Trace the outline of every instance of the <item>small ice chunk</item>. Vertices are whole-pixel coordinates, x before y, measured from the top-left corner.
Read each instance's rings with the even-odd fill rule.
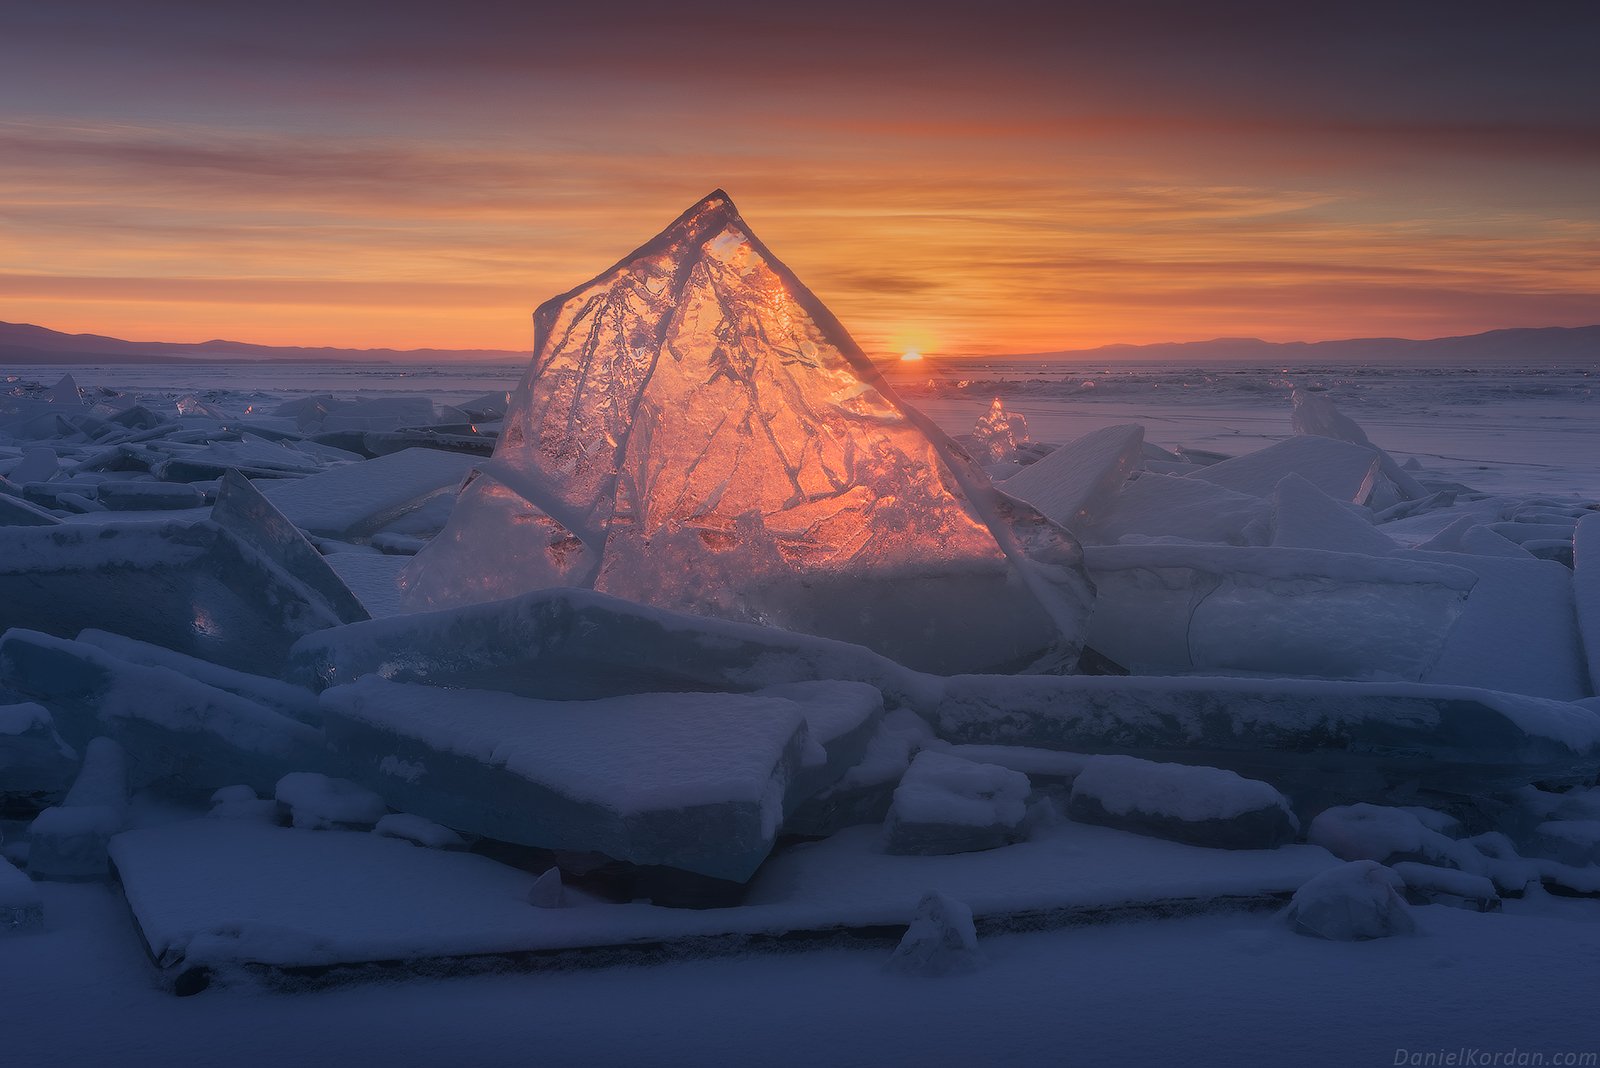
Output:
[[[44,917],[42,896],[33,882],[4,857],[0,857],[0,935],[31,932],[42,930]]]
[[[1091,757],[1074,780],[1067,814],[1071,819],[1214,848],[1237,849],[1271,849],[1292,841],[1299,827],[1285,798],[1271,785],[1216,768],[1152,762],[1125,756],[1107,755]]]
[[[1488,878],[1454,869],[1410,861],[1399,861],[1390,866],[1404,881],[1410,899],[1472,909],[1479,912],[1495,911],[1501,907],[1501,900],[1493,881]]]
[[[529,891],[529,902],[536,907],[549,909],[566,907],[567,902],[565,896],[560,869],[553,867],[545,871],[533,884]]]
[[[1033,507],[1048,518],[1071,531],[1078,531],[1110,506],[1121,485],[1142,465],[1143,427],[1132,423],[1095,430],[1061,447],[1004,481],[1003,494]]]
[[[1458,517],[1434,535],[1415,546],[1419,551],[1450,552],[1483,556],[1527,559],[1532,555],[1521,547],[1497,533],[1484,523],[1480,516],[1471,514]]]
[[[1311,549],[1376,556],[1386,556],[1398,551],[1401,547],[1374,526],[1369,513],[1359,514],[1355,507],[1335,500],[1298,474],[1290,474],[1278,483],[1273,495],[1272,546]]]
[[[1535,827],[1531,839],[1530,850],[1533,854],[1549,858],[1573,867],[1600,865],[1600,819],[1548,820]]]
[[[211,808],[206,815],[215,818],[267,823],[277,823],[280,814],[278,801],[271,798],[260,798],[254,789],[246,785],[236,785],[217,789],[210,798]]]
[[[274,792],[275,800],[288,811],[292,825],[298,828],[317,830],[339,827],[370,830],[388,813],[388,807],[382,796],[351,781],[313,772],[290,772],[277,783]]]
[[[979,418],[972,434],[975,450],[974,459],[982,466],[1014,461],[1018,448],[1028,444],[1027,422],[1024,416],[1007,412],[1000,397],[995,397],[989,410]]]
[[[1026,775],[997,765],[981,764],[926,749],[917,755],[897,787],[884,829],[884,852],[892,854],[935,855],[982,851],[1020,841],[1031,786]]]
[[[1371,860],[1387,864],[1403,860],[1419,861],[1475,873],[1483,871],[1481,855],[1471,847],[1429,828],[1413,813],[1404,809],[1360,803],[1349,806],[1336,806],[1323,811],[1311,823],[1307,833],[1308,843],[1321,846],[1344,861]]]
[[[1316,875],[1296,892],[1285,915],[1295,932],[1336,941],[1362,941],[1410,933],[1416,928],[1408,906],[1398,892],[1406,885],[1397,873],[1373,861],[1353,861]]]
[[[111,837],[123,828],[127,813],[128,787],[127,762],[121,746],[107,738],[94,738],[86,748],[84,763],[79,775],[60,806],[44,810],[31,822],[28,832],[28,865],[31,876],[48,879],[101,879],[109,873],[107,847]]]
[[[52,716],[41,704],[29,703],[0,705],[0,818],[11,812],[31,812],[60,800],[71,783],[79,764],[77,755],[56,733]]]
[[[966,904],[939,892],[930,891],[920,901],[905,935],[886,965],[888,970],[911,976],[936,977],[975,972],[980,964],[976,930],[971,909]]]
[[[1278,483],[1288,474],[1299,474],[1336,500],[1363,504],[1371,492],[1380,468],[1380,457],[1374,448],[1317,436],[1295,436],[1251,453],[1202,468],[1186,476],[1215,483],[1231,490],[1264,498],[1270,497]]]
[[[380,836],[399,838],[425,848],[459,850],[466,848],[466,841],[452,829],[411,813],[389,813],[378,820],[373,830]]]

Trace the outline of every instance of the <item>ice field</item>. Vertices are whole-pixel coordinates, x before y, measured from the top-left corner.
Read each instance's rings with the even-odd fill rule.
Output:
[[[320,1061],[630,1063],[1408,1063],[1410,1054],[1596,1053],[1590,961],[1600,944],[1600,442],[1592,364],[1455,368],[875,363],[716,193],[611,270],[540,307],[529,366],[167,364],[3,369],[0,379],[0,992],[0,1051],[24,1064]]]

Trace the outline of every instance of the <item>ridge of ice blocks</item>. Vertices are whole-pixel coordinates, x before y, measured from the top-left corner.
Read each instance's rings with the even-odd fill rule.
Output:
[[[264,704],[193,679],[169,667],[129,663],[94,645],[16,628],[0,637],[0,684],[31,697],[50,710],[58,730],[69,743],[79,745],[102,733],[116,739],[127,749],[136,787],[162,781],[181,789],[208,792],[222,786],[242,783],[267,792],[288,771],[322,767],[327,760],[321,731]]]
[[[329,467],[306,478],[267,485],[262,493],[295,525],[315,535],[347,540],[369,537],[396,519],[427,504],[433,498],[453,492],[479,461],[474,457],[427,448],[410,448],[369,460]]]
[[[373,620],[311,634],[295,646],[288,669],[291,680],[318,690],[373,674],[399,682],[498,690],[537,698],[584,699],[647,692],[698,690],[751,691],[775,684],[823,679],[861,681],[878,688],[888,700],[902,702],[910,691],[929,689],[931,681],[859,646],[765,627],[667,612],[585,590],[553,589],[495,602]]]
[[[0,631],[19,626],[68,637],[111,621],[149,641],[220,665],[267,674],[277,673],[296,637],[367,615],[317,553],[241,476],[224,483],[212,519],[198,522],[140,522],[0,528]]]
[[[278,781],[274,790],[274,799],[287,812],[291,825],[298,828],[316,830],[338,827],[363,830],[372,829],[389,811],[383,797],[348,780],[313,772],[291,772]]]
[[[1336,500],[1365,504],[1376,482],[1380,466],[1379,455],[1374,448],[1317,436],[1297,436],[1282,440],[1259,450],[1201,468],[1185,476],[1211,482],[1233,491],[1268,499],[1282,479],[1291,474],[1299,475]]]
[[[1600,511],[1581,518],[1575,530],[1573,542],[1574,566],[1573,585],[1577,616],[1587,661],[1592,690],[1600,694]]]
[[[1474,796],[1540,782],[1587,784],[1600,769],[1600,713],[1572,703],[1459,687],[1288,679],[982,676],[950,678],[929,717],[940,737],[958,744],[1016,745],[1090,754],[1111,752],[1176,763],[1204,763],[1268,782],[1302,806],[1320,800],[1382,801],[1397,789],[1416,788]]]
[[[0,935],[37,931],[42,929],[44,917],[42,895],[32,881],[4,857],[0,855]]]
[[[1074,532],[1094,520],[1128,478],[1142,463],[1143,427],[1134,423],[1098,429],[1069,442],[1007,479],[1002,491],[1005,495],[1029,505],[1060,526]]]
[[[47,709],[36,703],[0,704],[0,818],[35,811],[60,799],[68,788],[78,765],[78,756],[55,731],[53,719]]]
[[[1292,841],[1299,827],[1286,801],[1272,785],[1217,768],[1153,762],[1125,756],[1106,755],[1091,757],[1074,778],[1067,813],[1071,819],[1204,846],[1229,849],[1271,849]]]
[[[59,806],[46,809],[33,820],[28,829],[28,869],[31,876],[48,879],[98,879],[108,875],[108,842],[126,823],[129,791],[127,761],[121,746],[109,738],[95,738],[87,745],[83,764],[75,782]]]
[[[1177,544],[1086,546],[1084,559],[1097,588],[1097,605],[1090,632],[1091,646],[1117,663],[1139,673],[1251,671],[1336,678],[1390,677],[1418,681],[1435,663],[1478,578],[1474,572],[1448,563],[1278,547]]]
[[[985,476],[926,416],[904,405],[833,315],[754,236],[724,192],[716,191],[606,273],[542,305],[536,313],[534,362],[514,395],[493,458],[464,486],[448,525],[402,576],[413,608],[500,599],[542,587],[582,586],[646,604],[854,641],[915,667],[942,670],[1009,670],[1040,661],[1070,667],[1078,651],[1091,596],[1070,544],[1047,560],[1023,553]]]
[[[921,899],[906,932],[886,966],[888,970],[914,976],[936,977],[977,971],[980,961],[976,931],[971,907],[940,892],[929,892]]]
[[[803,705],[788,699],[728,694],[652,694],[585,702],[536,701],[501,693],[404,685],[369,677],[323,693],[329,740],[356,779],[380,792],[391,804],[464,831],[542,849],[590,851],[639,865],[658,865],[734,882],[746,882],[770,851],[783,818],[786,792],[800,769],[808,739]]]
[[[1415,922],[1406,903],[1399,893],[1406,885],[1397,873],[1373,861],[1355,861],[1313,876],[1295,894],[1285,914],[1292,929],[1299,933],[1336,941],[1362,941],[1410,933],[1415,930]]]
[[[982,764],[930,750],[918,752],[894,793],[883,836],[885,853],[909,855],[938,855],[982,851],[1020,841],[1030,787],[1027,775],[992,764]]]

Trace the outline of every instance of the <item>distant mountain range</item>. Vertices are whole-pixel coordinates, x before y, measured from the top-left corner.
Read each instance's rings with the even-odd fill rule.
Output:
[[[985,357],[997,360],[1149,361],[1182,363],[1221,361],[1306,364],[1317,363],[1343,364],[1398,361],[1445,364],[1502,361],[1523,362],[1593,360],[1600,365],[1600,324],[1595,326],[1506,329],[1465,336],[1433,339],[1369,338],[1312,342],[1269,342],[1253,338],[1224,338],[1194,342],[1123,345]],[[92,334],[68,334],[33,325],[0,322],[0,362],[25,365],[251,361],[327,362],[332,361],[411,363],[438,362],[527,362],[528,352],[475,349],[363,349],[270,346],[223,340],[194,343],[134,342]]]
[[[30,365],[189,362],[241,362],[261,360],[297,362],[350,361],[412,363],[435,362],[527,362],[531,353],[506,350],[456,349],[415,349],[411,350],[273,346],[223,340],[195,343],[135,342],[93,334],[68,334],[33,325],[0,322],[0,362]]]
[[[1503,329],[1471,335],[1422,340],[1395,338],[1366,338],[1312,342],[1269,342],[1254,338],[1224,338],[1193,342],[1103,346],[1095,348],[1020,354],[1009,359],[1068,360],[1134,360],[1177,363],[1213,361],[1354,364],[1373,362],[1466,363],[1489,361],[1569,361],[1589,359],[1600,365],[1600,325],[1571,328],[1558,327]]]

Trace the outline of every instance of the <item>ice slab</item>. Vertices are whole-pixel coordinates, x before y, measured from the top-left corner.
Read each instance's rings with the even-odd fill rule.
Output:
[[[1291,474],[1300,475],[1337,500],[1364,504],[1375,483],[1380,467],[1378,452],[1369,447],[1318,436],[1295,436],[1254,452],[1208,466],[1184,477],[1201,479],[1238,492],[1266,498],[1284,477]]]
[[[1315,874],[1338,863],[1312,846],[1236,854],[1201,849],[1084,825],[1063,824],[1008,849],[944,857],[891,857],[878,852],[877,828],[858,828],[773,858],[755,880],[749,906],[690,911],[635,904],[542,909],[527,904],[535,876],[470,853],[424,849],[373,834],[314,832],[196,820],[124,832],[110,846],[129,905],[152,956],[169,974],[247,964],[287,967],[460,958],[586,948],[700,952],[719,936],[741,944],[791,933],[904,928],[930,884],[966,903],[986,929],[1004,929],[1011,921],[1034,928],[1092,918],[1259,906],[1285,897]]]
[[[1030,505],[1051,520],[1074,532],[1089,524],[1107,507],[1131,474],[1141,467],[1144,428],[1133,423],[1099,429],[1067,443],[1006,480],[1003,492],[1010,497]]]
[[[367,537],[445,490],[455,489],[466,477],[478,460],[470,456],[424,448],[410,448],[359,463],[332,466],[307,478],[268,485],[263,492],[290,521],[313,534],[345,540]]]
[[[0,856],[0,935],[34,932],[43,929],[44,914],[42,897],[38,889],[30,879],[4,858]]]
[[[60,800],[71,783],[78,767],[78,756],[55,731],[52,717],[41,704],[28,703],[0,704],[0,817],[31,812]]]
[[[1396,562],[1446,563],[1468,569],[1478,577],[1435,662],[1424,672],[1421,681],[1508,691],[1561,700],[1578,700],[1590,694],[1574,595],[1573,572],[1553,561],[1411,551],[1395,556]]]
[[[801,767],[790,787],[786,808],[792,810],[797,804],[838,783],[850,769],[864,759],[868,745],[884,718],[883,696],[876,688],[864,683],[835,681],[815,681],[775,685],[757,692],[759,696],[789,699],[799,703],[807,726],[808,742]]]
[[[1230,490],[1205,480],[1147,471],[1127,483],[1096,517],[1094,523],[1085,531],[1086,539],[1104,544],[1143,538],[1168,538],[1238,545],[1256,543],[1254,528],[1264,523],[1269,505],[1259,497]]]
[[[1026,774],[929,750],[917,754],[895,791],[884,830],[884,848],[887,853],[905,855],[941,855],[994,849],[1020,840],[1030,788]]]
[[[403,611],[399,576],[409,562],[409,557],[384,553],[337,553],[325,557],[329,565],[372,618],[400,615]]]
[[[1581,638],[1586,655],[1591,691],[1600,694],[1600,511],[1582,518],[1575,531],[1573,543],[1574,553],[1573,590]]]
[[[1432,536],[1418,543],[1415,548],[1423,551],[1452,552],[1483,556],[1495,556],[1516,559],[1528,559],[1532,554],[1494,531],[1476,515],[1461,515]]]
[[[1461,687],[1281,679],[973,676],[948,679],[930,718],[941,737],[956,743],[1029,746],[1078,753],[1120,753],[1160,761],[1222,767],[1272,784],[1301,807],[1319,799],[1383,800],[1397,784],[1475,796],[1541,781],[1581,783],[1600,769],[1600,714],[1573,704]]]
[[[107,848],[110,838],[125,826],[129,793],[127,760],[120,744],[102,736],[89,742],[80,772],[60,806],[44,809],[28,827],[28,869],[31,876],[47,879],[99,879],[109,874]]]
[[[1000,514],[988,479],[927,417],[900,402],[880,373],[828,310],[755,238],[724,192],[716,191],[610,270],[536,311],[534,362],[514,396],[492,462],[465,488],[451,523],[408,570],[408,590],[418,608],[496,599],[551,586],[581,586],[669,609],[764,623],[864,644],[919,668],[1019,667],[1042,658],[1071,661],[1078,649],[1091,595],[1073,558],[1026,558]]]
[[[865,682],[879,689],[887,700],[902,703],[909,691],[928,688],[928,680],[862,647],[770,628],[662,611],[584,590],[548,590],[498,602],[375,620],[310,635],[295,647],[290,680],[319,689],[373,674],[396,681],[499,690],[531,697],[573,699],[647,692],[698,690],[750,691],[781,683],[829,679]]]
[[[181,510],[201,507],[205,504],[204,494],[193,485],[156,482],[126,482],[104,482],[97,489],[96,499],[109,509],[125,511]]]
[[[1097,605],[1090,632],[1093,648],[1137,673],[1243,671],[1336,678],[1421,678],[1435,663],[1478,578],[1474,572],[1444,563],[1277,547],[1149,544],[1085,547],[1085,562],[1097,587]]]
[[[1373,448],[1379,455],[1381,472],[1407,501],[1425,499],[1429,492],[1385,451],[1372,444],[1361,427],[1338,409],[1328,396],[1295,387],[1291,395],[1292,409],[1291,422],[1296,434],[1326,437]]]
[[[212,520],[200,522],[120,522],[90,526],[0,527],[0,628],[27,627],[65,636],[112,621],[152,642],[216,663],[262,674],[276,674],[296,637],[367,615],[314,550],[240,478],[243,488],[221,492]]]
[[[1406,886],[1397,872],[1371,861],[1357,861],[1317,875],[1297,891],[1286,913],[1287,922],[1299,933],[1336,941],[1361,941],[1412,933],[1416,925],[1405,902],[1397,892]]]
[[[0,637],[0,683],[50,708],[59,731],[69,743],[81,745],[101,733],[114,738],[127,750],[135,786],[157,782],[207,795],[218,787],[242,783],[267,792],[288,771],[323,768],[327,758],[321,732],[270,707],[192,679],[167,667],[128,663],[93,645],[17,628]]]
[[[1276,547],[1311,549],[1385,557],[1399,550],[1400,546],[1373,525],[1371,514],[1354,506],[1335,500],[1300,475],[1290,474],[1279,482],[1273,493],[1272,534],[1270,544]]]
[[[384,799],[379,795],[348,780],[313,772],[291,772],[280,779],[274,790],[274,798],[288,813],[291,825],[298,828],[317,830],[335,828],[371,830],[389,813]]]
[[[297,720],[315,726],[320,725],[320,708],[315,695],[310,690],[275,679],[229,669],[146,642],[97,629],[86,629],[77,636],[77,641],[94,646],[125,662],[169,669],[203,684],[228,692],[266,706]]]
[[[465,831],[540,848],[597,852],[635,864],[664,866],[736,882],[746,882],[770,850],[782,819],[786,792],[799,771],[808,736],[801,705],[781,698],[718,694],[656,694],[589,702],[542,702],[500,693],[399,684],[368,678],[323,693],[329,740],[357,779],[379,791],[391,804]]]
[[[0,526],[49,526],[61,523],[61,519],[50,511],[20,497],[0,493]]]
[[[1067,814],[1073,819],[1213,848],[1238,849],[1272,849],[1292,841],[1299,828],[1286,800],[1271,785],[1218,768],[1153,762],[1125,756],[1103,755],[1089,758],[1074,780]]]

